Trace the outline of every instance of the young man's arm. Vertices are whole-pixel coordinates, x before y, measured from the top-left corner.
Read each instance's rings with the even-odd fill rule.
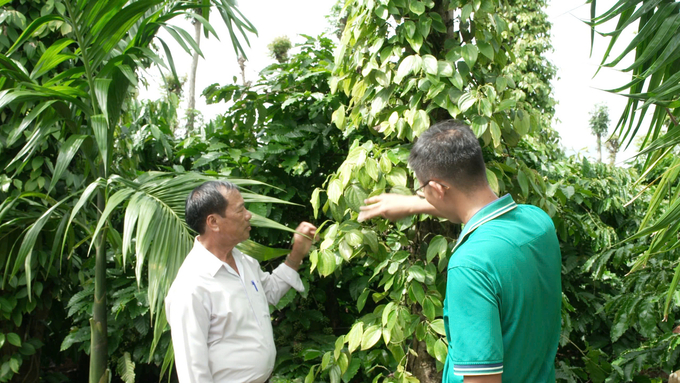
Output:
[[[417,195],[407,196],[398,194],[387,193],[369,198],[364,201],[366,205],[360,207],[361,211],[357,220],[360,222],[379,216],[391,220],[396,220],[408,216],[416,214],[427,214],[437,216],[442,216],[427,200]]]
[[[469,376],[465,376],[464,379],[464,383],[501,383],[502,381],[501,374],[495,374],[493,375],[489,375]]]

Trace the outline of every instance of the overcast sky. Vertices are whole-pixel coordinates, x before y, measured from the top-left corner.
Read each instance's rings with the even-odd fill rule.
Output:
[[[592,80],[601,57],[596,56],[606,48],[608,40],[597,35],[593,58],[589,58],[590,44],[590,28],[582,21],[589,17],[589,6],[579,1],[552,0],[546,11],[552,24],[552,42],[555,50],[547,57],[558,67],[558,77],[553,83],[554,97],[557,101],[555,127],[562,138],[562,144],[570,154],[579,153],[596,158],[595,139],[590,133],[589,114],[598,103],[604,103],[609,106],[611,119],[616,122],[625,104],[625,97],[610,94],[601,90],[611,88],[629,81],[630,75],[605,68]],[[299,34],[315,36],[329,29],[326,17],[336,0],[250,0],[239,2],[239,8],[258,30],[258,36],[250,36],[251,46],[246,49],[248,58],[246,74],[248,80],[256,80],[258,72],[274,61],[268,55],[267,45],[275,38],[286,34],[294,44],[305,41]],[[239,67],[225,28],[216,17],[211,20],[222,40],[218,41],[213,37],[200,43],[205,57],[199,61],[196,90],[198,94],[211,83],[225,84],[233,82],[233,76],[239,76]],[[160,34],[172,47],[179,76],[188,74],[191,58],[166,34]],[[223,111],[224,105],[206,105],[204,99],[199,97],[195,103],[206,121]],[[142,97],[155,98],[158,94],[158,72],[154,69],[146,77],[152,86],[142,93]],[[598,13],[613,5],[615,0],[599,0]],[[631,148],[619,156],[617,163],[633,155],[635,151]],[[178,24],[191,32],[192,28],[188,21],[181,20]]]

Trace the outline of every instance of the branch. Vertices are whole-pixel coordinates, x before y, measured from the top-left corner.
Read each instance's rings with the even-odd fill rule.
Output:
[[[678,120],[677,120],[676,116],[673,115],[669,108],[665,108],[665,109],[671,120],[675,126],[679,126]]]

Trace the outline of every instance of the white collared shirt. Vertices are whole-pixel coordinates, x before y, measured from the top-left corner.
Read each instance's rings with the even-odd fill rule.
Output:
[[[305,289],[297,272],[283,263],[271,274],[262,271],[258,261],[233,249],[232,254],[240,275],[210,252],[197,239],[193,248],[184,261],[165,299],[166,316],[170,325],[177,372],[180,383],[223,383],[265,383],[273,370],[276,354],[268,304],[276,304],[291,286],[301,293]]]

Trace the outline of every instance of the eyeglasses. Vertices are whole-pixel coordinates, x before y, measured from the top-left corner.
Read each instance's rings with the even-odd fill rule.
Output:
[[[428,181],[423,183],[419,188],[413,190],[413,194],[416,194],[422,196],[422,191],[424,187],[429,185],[431,181],[438,184],[447,190],[451,188],[450,187],[439,182],[432,180],[428,180]]]

